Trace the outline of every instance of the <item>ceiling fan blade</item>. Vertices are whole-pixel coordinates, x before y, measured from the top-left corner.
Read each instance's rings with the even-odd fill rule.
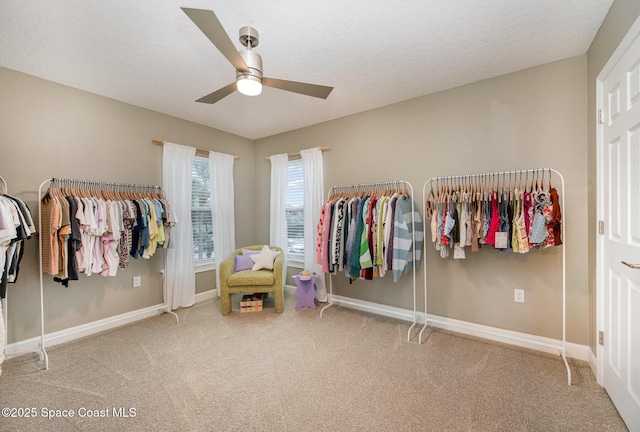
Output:
[[[206,103],[211,104],[215,103],[234,92],[237,89],[236,82],[234,82],[213,92],[208,95],[196,100],[196,102]]]
[[[241,56],[224,29],[214,12],[210,10],[194,9],[181,7],[185,13],[229,61],[234,66],[236,70],[248,72],[248,68]]]
[[[319,98],[326,99],[334,88],[332,87],[324,86],[305,83],[272,78],[266,77],[262,77],[262,84],[270,87],[301,94]]]

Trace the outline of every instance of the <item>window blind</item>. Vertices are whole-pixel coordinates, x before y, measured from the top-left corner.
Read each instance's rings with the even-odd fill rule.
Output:
[[[191,216],[193,228],[193,235],[194,257],[195,261],[210,260],[214,259],[213,231],[212,222],[210,192],[211,188],[209,170],[208,160],[204,158],[195,157],[192,167],[192,203]]]
[[[298,256],[302,257],[304,254],[304,191],[303,168],[301,159],[289,160],[288,171],[288,184],[285,205],[287,223],[288,253],[293,256]]]

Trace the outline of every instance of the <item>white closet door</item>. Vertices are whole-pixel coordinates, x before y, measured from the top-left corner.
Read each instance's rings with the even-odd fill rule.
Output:
[[[604,357],[603,372],[604,386],[630,430],[640,432],[640,38],[638,36],[603,82],[602,168],[603,172],[603,214],[605,225],[601,271],[603,290],[603,304]]]

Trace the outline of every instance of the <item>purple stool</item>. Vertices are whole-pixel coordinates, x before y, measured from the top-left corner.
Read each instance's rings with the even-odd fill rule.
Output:
[[[308,307],[315,310],[316,309],[315,298],[316,291],[315,286],[315,280],[317,276],[315,271],[308,280],[302,280],[299,274],[293,277],[295,281],[297,286],[295,294],[297,299],[297,303],[295,309],[298,310],[303,307]]]

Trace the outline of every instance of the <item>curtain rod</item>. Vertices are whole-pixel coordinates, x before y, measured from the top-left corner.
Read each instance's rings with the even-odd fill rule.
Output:
[[[206,157],[208,157],[210,151],[208,150],[196,148],[196,153],[202,153],[206,154]],[[164,145],[165,143],[165,141],[153,139],[152,142],[153,143],[159,145]],[[234,159],[240,159],[240,157],[236,155],[232,155],[234,156]]]
[[[287,153],[287,155],[289,158],[299,156],[302,154],[298,151],[298,152]],[[326,146],[324,147],[317,147],[323,152],[331,149],[329,148],[331,147]],[[270,160],[270,156],[266,156],[268,157],[265,157],[265,160]]]

